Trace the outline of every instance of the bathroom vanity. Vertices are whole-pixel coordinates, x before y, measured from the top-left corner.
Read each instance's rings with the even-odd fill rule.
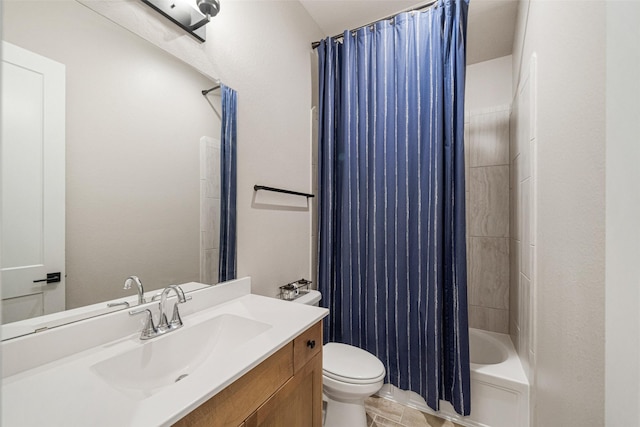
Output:
[[[322,322],[319,322],[305,331],[273,355],[175,424],[176,427],[199,426],[215,427],[232,426],[252,427],[261,426],[299,426],[322,427]]]
[[[250,278],[244,278],[223,284],[191,292],[192,300],[180,305],[184,327],[147,341],[139,338],[144,323],[141,316],[130,316],[128,310],[109,314],[2,342],[3,389],[1,424],[8,427],[89,425],[96,426],[275,426],[288,425],[321,426],[322,410],[322,321],[328,310],[250,294]],[[149,303],[148,307],[154,314],[158,303]]]

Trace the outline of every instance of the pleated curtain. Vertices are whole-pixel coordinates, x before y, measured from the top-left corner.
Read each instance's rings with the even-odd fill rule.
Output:
[[[233,89],[221,84],[221,103],[222,107],[221,128],[221,153],[220,157],[221,183],[221,200],[219,254],[218,281],[224,281],[236,279],[236,167],[237,159],[236,155],[237,133],[237,94]]]
[[[342,43],[328,38],[319,45],[319,288],[323,295],[322,304],[331,310],[325,325],[325,340],[354,345],[369,351],[382,360],[387,370],[386,383],[421,394],[431,408],[437,410],[441,399],[451,402],[456,411],[464,415],[470,414],[466,264],[464,156],[463,137],[466,20],[468,4],[466,0],[442,0],[426,11],[402,14],[355,32],[345,31]]]

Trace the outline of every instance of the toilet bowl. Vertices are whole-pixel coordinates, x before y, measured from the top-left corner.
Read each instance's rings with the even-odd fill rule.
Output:
[[[323,393],[327,403],[324,423],[324,427],[366,427],[366,414],[364,404],[365,399],[381,389],[386,373],[385,368],[381,361],[374,355],[362,349],[346,344],[329,342],[323,346]],[[312,290],[296,299],[295,302],[311,305],[318,305],[322,293]]]

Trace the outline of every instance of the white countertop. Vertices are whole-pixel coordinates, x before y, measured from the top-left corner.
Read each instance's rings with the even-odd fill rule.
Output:
[[[28,369],[3,378],[2,391],[2,427],[53,426],[160,426],[171,425],[263,361],[306,329],[325,317],[328,310],[250,294],[246,294],[183,316],[184,328],[145,342],[139,340],[140,329],[136,328],[128,335]],[[216,352],[214,356],[207,356],[187,377],[148,396],[136,396],[115,387],[99,376],[92,367],[102,361],[140,346],[178,334],[213,318],[227,313],[269,324],[268,328],[256,336],[227,352]],[[215,297],[215,291],[207,290],[207,298]],[[194,293],[192,302],[205,295]],[[35,341],[44,332],[30,337]]]

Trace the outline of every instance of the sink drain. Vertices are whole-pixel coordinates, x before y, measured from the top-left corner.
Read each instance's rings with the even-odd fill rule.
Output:
[[[183,374],[178,377],[177,377],[175,381],[176,383],[188,376],[188,374]]]

